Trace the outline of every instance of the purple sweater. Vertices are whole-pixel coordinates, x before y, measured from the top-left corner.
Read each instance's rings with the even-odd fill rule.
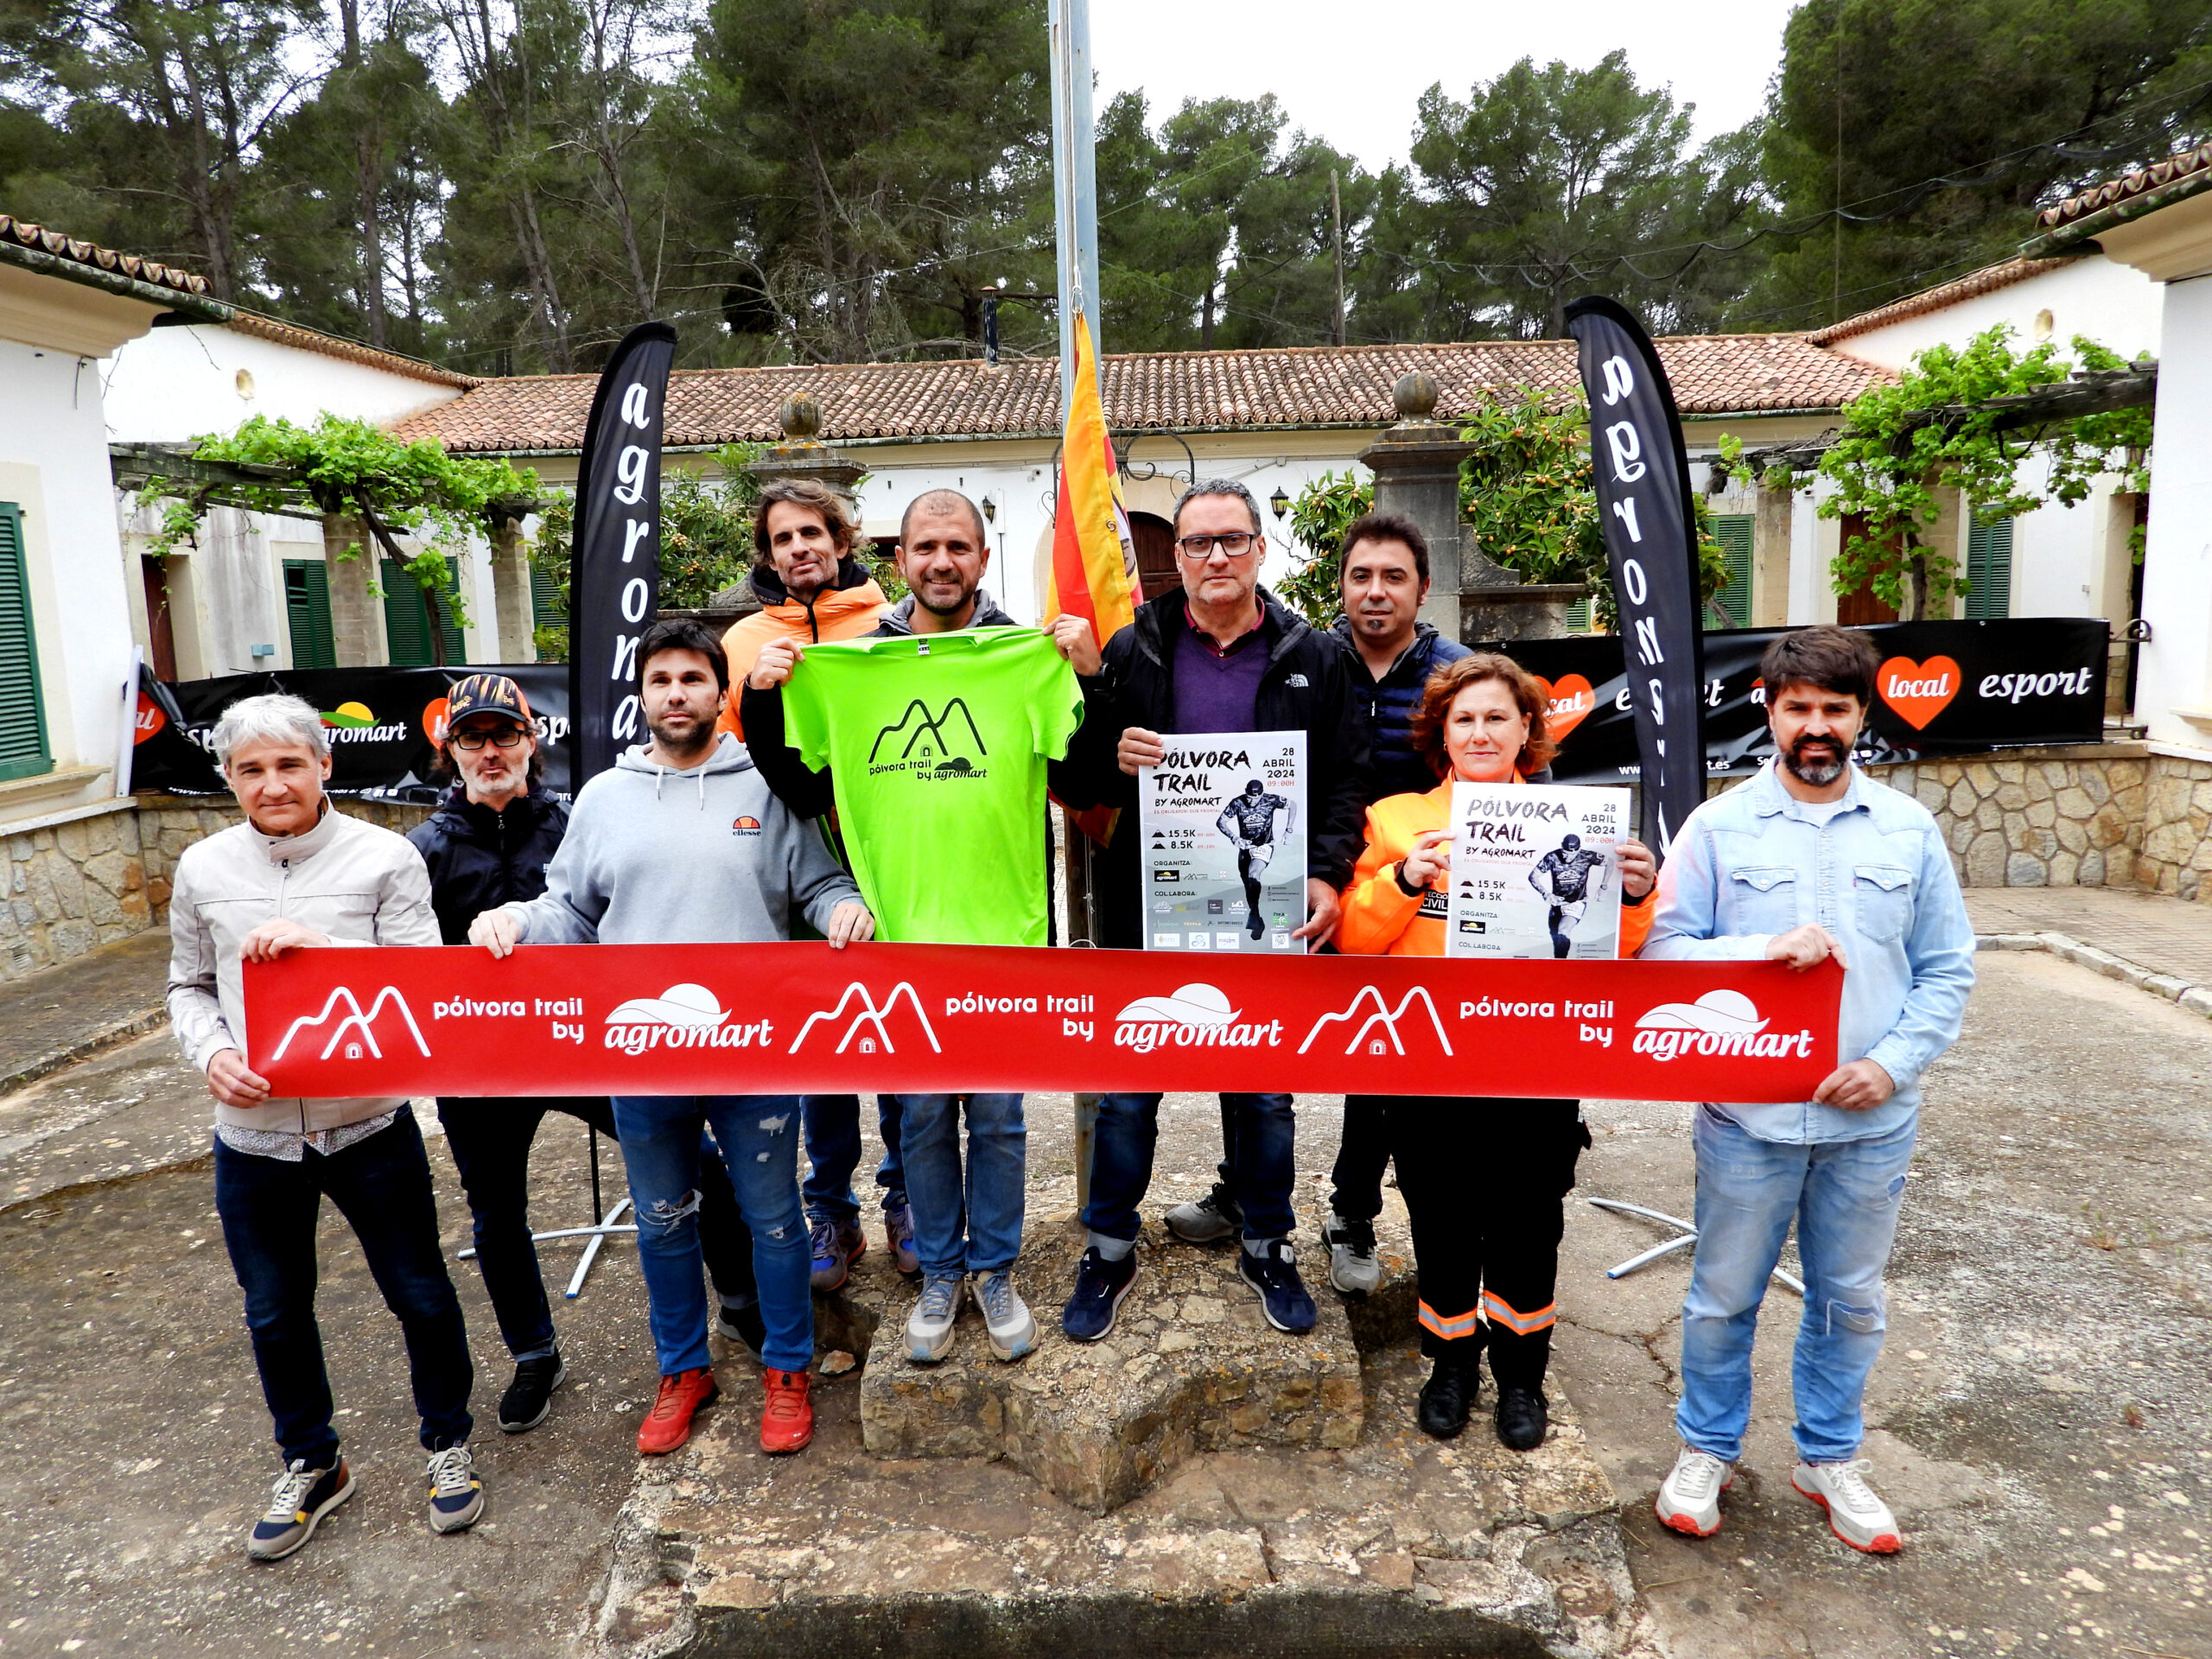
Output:
[[[1175,635],[1173,648],[1173,730],[1180,733],[1241,733],[1253,731],[1257,691],[1268,664],[1263,631],[1255,628],[1234,643],[1225,656],[1218,655],[1190,623],[1187,612]]]

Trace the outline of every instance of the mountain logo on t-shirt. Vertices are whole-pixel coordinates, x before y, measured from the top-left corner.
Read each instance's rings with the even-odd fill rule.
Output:
[[[911,700],[898,721],[880,728],[869,753],[869,769],[872,773],[901,771],[934,779],[981,779],[988,771],[979,762],[988,753],[965,700],[956,696],[934,714],[922,699]]]

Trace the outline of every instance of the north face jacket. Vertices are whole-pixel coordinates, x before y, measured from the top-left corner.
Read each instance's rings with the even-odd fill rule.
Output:
[[[537,785],[499,812],[467,800],[464,788],[457,784],[433,816],[408,832],[407,838],[422,855],[429,874],[433,903],[445,944],[465,944],[470,924],[477,915],[505,904],[532,899],[545,891],[546,872],[569,822],[568,806]]]

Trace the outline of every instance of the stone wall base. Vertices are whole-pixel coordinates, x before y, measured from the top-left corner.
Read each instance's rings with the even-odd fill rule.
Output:
[[[99,947],[166,923],[171,882],[178,859],[192,842],[239,821],[229,798],[141,795],[128,805],[23,830],[0,829],[5,849],[6,904],[0,907],[0,981],[14,979],[76,959]],[[429,816],[429,806],[334,798],[340,810],[402,833]]]

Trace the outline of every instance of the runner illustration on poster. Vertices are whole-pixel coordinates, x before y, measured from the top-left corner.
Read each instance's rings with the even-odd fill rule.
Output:
[[[1456,957],[1605,959],[1618,952],[1619,892],[1615,849],[1628,831],[1630,793],[1622,789],[1458,783],[1453,787],[1448,954]]]
[[[1301,952],[1304,942],[1290,937],[1304,917],[1306,873],[1304,829],[1305,734],[1301,732],[1174,734],[1160,765],[1140,772],[1140,817],[1150,906],[1147,948],[1190,951]]]

